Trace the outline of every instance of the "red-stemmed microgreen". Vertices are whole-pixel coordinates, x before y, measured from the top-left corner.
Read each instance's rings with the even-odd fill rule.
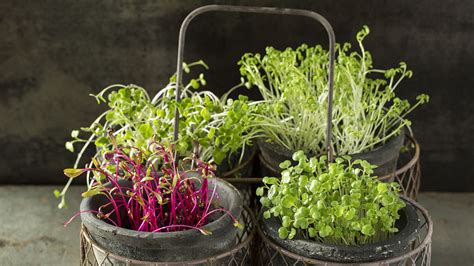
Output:
[[[229,216],[233,221],[235,227],[243,227],[230,211],[218,206],[219,197],[216,185],[210,185],[209,179],[214,177],[215,166],[201,160],[195,156],[178,161],[176,160],[174,146],[169,147],[153,142],[146,150],[134,147],[135,151],[132,156],[125,152],[124,149],[114,144],[115,148],[103,156],[107,159],[100,164],[93,159],[93,167],[88,167],[81,169],[65,169],[63,173],[70,178],[74,178],[84,173],[91,173],[92,177],[89,189],[83,193],[83,197],[91,197],[99,194],[107,198],[107,202],[95,210],[84,210],[79,212],[66,223],[67,225],[82,212],[91,212],[96,214],[98,218],[116,226],[138,231],[149,232],[167,232],[194,229],[206,235],[213,233],[201,228],[210,222],[216,213]],[[123,183],[123,180],[131,181]]]

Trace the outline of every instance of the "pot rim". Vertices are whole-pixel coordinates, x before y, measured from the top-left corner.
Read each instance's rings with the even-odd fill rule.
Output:
[[[401,138],[404,138],[406,131],[406,127],[402,127],[398,133],[391,137],[386,142],[377,144],[374,148],[368,151],[357,153],[349,154],[350,157],[365,155],[376,153],[386,147],[391,145],[396,142]],[[267,137],[263,137],[257,138],[257,142],[259,147],[273,145],[272,150],[277,153],[284,156],[291,158],[292,154],[297,151],[292,151],[281,145],[277,143],[268,141],[268,140],[272,141]],[[305,153],[310,157],[314,156],[319,157],[327,153],[316,155],[312,153]],[[342,155],[335,154],[336,158]]]
[[[294,242],[296,247],[298,242],[303,243],[310,245],[317,246],[323,246],[331,248],[340,249],[351,251],[355,250],[376,248],[385,244],[394,243],[399,243],[403,240],[415,237],[416,236],[412,236],[417,233],[420,225],[420,218],[416,211],[417,206],[413,204],[403,196],[399,197],[407,204],[404,208],[399,210],[404,212],[407,220],[407,224],[398,232],[389,238],[384,240],[373,243],[365,244],[357,246],[342,245],[332,244],[328,244],[321,242],[303,239],[294,239],[290,240],[284,239],[280,239],[278,235],[273,236],[269,234],[266,230],[262,230],[271,240],[275,242],[290,241]],[[273,216],[269,219],[264,220],[275,220],[281,226],[281,222],[275,217]],[[261,212],[259,216],[259,221],[262,222],[262,218],[263,212]],[[411,228],[415,230],[409,231]]]
[[[192,237],[196,235],[202,235],[198,230],[188,229],[180,231],[164,232],[143,232],[116,226],[98,218],[93,212],[84,212],[80,214],[82,222],[86,227],[92,226],[102,231],[114,234],[115,235],[121,235],[126,237],[130,237],[151,240],[167,239],[179,236],[187,236]],[[231,190],[238,195],[239,202],[238,202],[227,210],[237,219],[241,218],[242,202],[242,198],[239,191],[232,185],[228,182],[220,178],[215,177],[210,179],[211,182],[215,182],[218,185],[224,186]],[[227,224],[232,221],[231,218],[224,214],[215,220],[199,228],[201,228],[211,232]],[[85,198],[81,201],[80,209],[82,211],[91,209],[86,207],[89,206],[92,200],[101,195],[96,195],[91,197]],[[125,181],[127,180],[119,180],[119,182]]]
[[[257,150],[257,145],[253,144],[255,145],[248,146],[250,149],[250,154],[246,160],[241,162],[240,164],[233,168],[228,170],[228,171],[222,173],[222,178],[232,178],[234,174],[235,174],[246,167],[253,161],[256,156],[258,149]]]

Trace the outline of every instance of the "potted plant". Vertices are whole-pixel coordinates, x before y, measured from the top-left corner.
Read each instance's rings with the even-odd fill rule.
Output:
[[[118,145],[145,148],[153,141],[157,141],[161,143],[173,143],[174,111],[177,105],[180,113],[178,141],[175,143],[177,152],[180,157],[193,153],[197,154],[204,161],[211,161],[217,165],[217,174],[221,177],[231,177],[225,174],[230,172],[246,176],[252,171],[251,162],[256,149],[252,146],[252,139],[256,137],[259,130],[254,126],[256,104],[249,101],[247,97],[241,95],[236,99],[228,99],[229,94],[242,86],[237,85],[220,98],[209,91],[198,91],[199,87],[206,84],[203,73],[197,77],[190,80],[181,91],[181,101],[176,102],[174,98],[176,82],[174,75],[170,80],[169,84],[152,97],[148,93],[145,89],[136,85],[111,85],[94,96],[98,103],[106,103],[109,108],[96,119],[89,127],[81,128],[82,133],[78,130],[73,130],[71,134],[72,140],[66,143],[66,148],[72,152],[76,151],[75,144],[83,144],[78,154],[73,168],[77,168],[84,153],[89,145],[93,143],[97,150],[94,157],[98,161],[103,160],[104,155],[114,148],[108,137],[108,132],[113,131],[114,138]],[[60,208],[65,205],[65,194],[72,180],[69,180],[63,190],[55,192],[56,196],[61,198]],[[193,67],[201,66],[207,68],[206,64],[202,60],[189,64],[184,64],[184,70],[189,73]],[[137,151],[127,148],[123,149],[132,155]]]
[[[293,159],[296,165],[291,167],[292,162],[286,161],[280,164],[282,178],[268,177],[263,178],[264,186],[257,189],[257,193],[264,208],[261,226],[264,233],[279,246],[303,257],[327,261],[350,263],[377,261],[403,254],[410,250],[411,245],[416,239],[419,220],[415,208],[398,197],[399,187],[397,183],[384,183],[373,177],[374,166],[363,160],[350,161],[349,157],[339,158],[333,163],[327,163],[326,156],[307,158],[302,150],[293,154]]]
[[[78,214],[91,237],[100,247],[112,253],[123,257],[142,261],[165,262],[183,262],[211,257],[224,252],[235,246],[237,230],[243,226],[238,221],[242,208],[242,200],[238,190],[225,181],[214,177],[213,166],[196,158],[185,158],[192,163],[177,161],[174,149],[152,142],[147,149],[132,147],[136,152],[129,156],[125,149],[116,145],[112,136],[111,138],[115,148],[105,154],[105,161],[101,164],[94,160],[94,166],[81,169],[64,169],[65,175],[73,179],[83,173],[87,173],[93,176],[87,191],[83,193],[83,200]]]
[[[312,47],[304,44],[296,49],[288,48],[282,51],[267,46],[265,55],[246,53],[239,62],[241,75],[246,78],[248,87],[253,85],[258,88],[264,100],[262,112],[259,116],[265,137],[259,140],[263,162],[273,173],[278,172],[278,163],[291,158],[291,154],[300,149],[310,156],[322,155],[326,149],[324,143],[327,109],[329,53],[319,45]],[[398,157],[404,138],[404,131],[412,123],[405,117],[421,104],[428,101],[428,96],[423,94],[417,97],[417,101],[412,107],[408,101],[396,97],[395,90],[404,79],[412,77],[412,73],[403,62],[396,68],[382,70],[373,68],[372,55],[363,47],[363,40],[369,33],[369,28],[365,26],[357,35],[358,51],[352,51],[350,43],[336,44],[336,56],[334,74],[333,124],[332,147],[337,156],[349,155],[353,158],[365,159],[379,167],[374,171],[379,177],[395,172]]]

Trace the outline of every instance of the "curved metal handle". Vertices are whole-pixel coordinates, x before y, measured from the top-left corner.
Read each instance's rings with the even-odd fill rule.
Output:
[[[333,162],[333,154],[331,142],[332,128],[332,110],[333,88],[334,63],[335,57],[335,35],[331,25],[324,17],[317,13],[309,10],[293,9],[270,7],[235,6],[227,5],[207,5],[196,9],[189,13],[182,23],[179,34],[176,80],[176,93],[175,98],[178,103],[180,100],[180,91],[182,80],[183,56],[184,52],[185,34],[189,24],[194,18],[201,14],[212,11],[235,12],[272,14],[283,15],[290,15],[308,17],[314,19],[323,25],[328,34],[329,42],[329,58],[330,56],[328,78],[329,82],[328,103],[327,125],[326,134],[326,144],[328,155],[328,161]],[[179,128],[179,111],[177,106],[175,110],[174,133],[174,141],[177,141]]]

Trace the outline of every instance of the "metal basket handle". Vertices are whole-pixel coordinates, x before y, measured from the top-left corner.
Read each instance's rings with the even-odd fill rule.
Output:
[[[175,98],[176,102],[180,102],[180,90],[182,81],[183,61],[184,47],[186,30],[191,21],[198,15],[212,11],[233,12],[271,14],[300,16],[312,18],[322,24],[327,32],[329,40],[329,58],[330,56],[328,78],[329,82],[328,103],[327,125],[326,134],[326,144],[328,156],[328,162],[333,162],[333,154],[331,142],[332,128],[332,110],[333,88],[334,63],[335,57],[335,35],[331,25],[324,17],[317,13],[309,10],[293,9],[270,7],[235,6],[229,5],[206,5],[198,8],[189,13],[182,23],[179,34],[176,79],[176,93]],[[174,141],[178,141],[179,121],[179,111],[177,106],[175,110],[174,131]]]

